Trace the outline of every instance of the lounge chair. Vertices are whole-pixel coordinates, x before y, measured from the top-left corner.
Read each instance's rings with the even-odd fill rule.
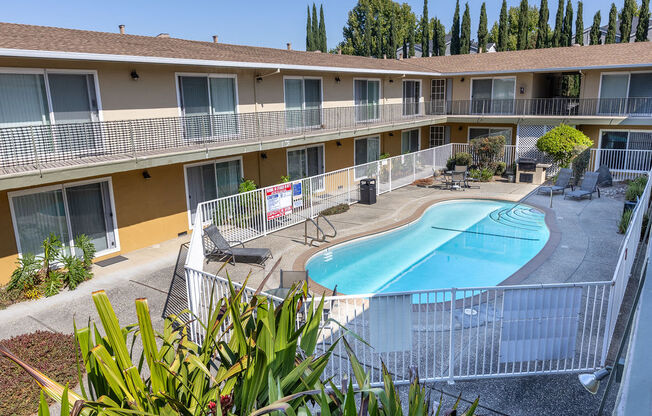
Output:
[[[549,195],[552,190],[553,193],[560,192],[563,194],[565,193],[565,189],[570,186],[573,191],[573,187],[570,183],[572,175],[572,170],[567,168],[562,168],[559,173],[556,181],[554,185],[550,186],[542,186],[538,188],[538,193],[544,193]]]
[[[592,193],[597,192],[600,198],[600,192],[597,183],[599,175],[598,172],[588,172],[584,175],[584,179],[583,179],[579,189],[569,192],[565,194],[565,198],[573,198],[580,199],[588,195],[591,200],[592,198]]]
[[[254,263],[264,267],[265,261],[272,257],[271,251],[266,248],[245,248],[243,243],[239,241],[227,241],[221,234],[216,225],[213,224],[204,229],[203,243],[204,247],[204,254],[207,259],[215,258],[222,259],[229,256],[229,261],[235,265],[236,261],[248,263]],[[230,243],[236,243],[243,247],[233,247]]]

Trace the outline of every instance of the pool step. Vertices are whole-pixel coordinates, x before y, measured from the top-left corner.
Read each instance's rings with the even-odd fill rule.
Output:
[[[545,219],[542,213],[534,209],[517,205],[509,208],[501,208],[494,211],[489,215],[491,219],[500,224],[512,227],[524,229],[532,231],[536,231],[545,225]]]

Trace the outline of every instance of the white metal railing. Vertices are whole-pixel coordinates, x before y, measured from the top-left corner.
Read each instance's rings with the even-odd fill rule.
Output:
[[[620,251],[618,263],[612,281],[575,283],[443,289],[394,293],[327,297],[321,322],[322,328],[318,346],[323,352],[340,337],[345,336],[375,385],[382,383],[381,367],[384,362],[396,383],[409,383],[409,369],[417,367],[422,381],[456,380],[541,374],[554,374],[587,371],[604,366],[609,345],[632,267],[651,193],[652,181],[650,179],[634,212]],[[216,223],[228,239],[248,240],[298,223],[307,216],[316,216],[321,210],[340,203],[354,203],[357,199],[359,177],[372,177],[378,179],[378,193],[391,191],[432,173],[432,168],[441,168],[453,153],[464,150],[464,145],[446,145],[300,180],[305,190],[300,205],[292,213],[280,218],[267,218],[264,199],[266,188],[200,204],[197,211],[186,266],[189,309],[201,320],[207,320],[210,303],[229,292],[226,279],[203,272],[202,227],[209,222]],[[343,345],[339,343],[325,371],[324,377],[352,377],[350,362]],[[195,320],[191,329],[195,340],[201,340],[205,332]],[[342,331],[340,324],[361,337],[366,343]],[[254,290],[246,287],[245,297],[253,295]],[[263,293],[277,303],[282,300]],[[314,305],[311,298],[303,307]]]

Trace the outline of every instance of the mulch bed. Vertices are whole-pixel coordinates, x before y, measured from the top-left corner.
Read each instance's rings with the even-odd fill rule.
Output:
[[[68,383],[70,389],[77,385],[78,379],[77,366],[75,360],[75,336],[45,331],[38,331],[33,333],[22,335],[6,340],[0,341],[1,344],[22,360],[40,371],[50,378],[64,385]],[[24,370],[8,359],[0,356],[0,415],[30,416],[36,413],[41,389],[33,379]]]

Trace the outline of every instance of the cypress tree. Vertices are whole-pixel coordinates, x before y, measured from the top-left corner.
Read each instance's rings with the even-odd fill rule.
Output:
[[[582,1],[578,1],[577,10],[577,15],[575,29],[576,30],[575,37],[575,44],[579,45],[583,45],[583,30],[584,32],[583,23],[583,5]]]
[[[506,0],[503,0],[499,20],[498,32],[497,49],[499,51],[507,51],[508,35],[509,28],[508,25],[508,20],[507,7]]]
[[[593,23],[590,32],[590,45],[597,45],[601,44],[601,32],[600,28],[601,24],[601,15],[599,9],[595,14],[593,19]]]
[[[398,47],[398,36],[397,31],[398,29],[396,21],[396,13],[392,13],[390,17],[389,31],[388,50],[388,58],[395,59],[396,51]]]
[[[313,39],[312,28],[310,12],[310,8],[311,7],[307,6],[307,15],[306,36],[306,51],[310,51],[314,50],[313,47]]]
[[[456,55],[460,53],[460,23],[459,4],[459,0],[457,0],[455,9],[451,31],[451,35],[450,54],[452,55]]]
[[[628,43],[630,40],[632,25],[632,20],[636,9],[636,5],[635,0],[625,0],[623,8],[621,12],[620,19],[620,43]]]
[[[545,48],[549,46],[549,42],[548,38],[549,36],[548,29],[549,11],[548,7],[547,0],[541,0],[539,11],[539,18],[538,23],[537,36],[535,48],[537,49],[541,48]]]
[[[642,0],[641,6],[639,12],[639,20],[636,32],[636,42],[643,42],[648,40],[649,22],[650,17],[649,4],[649,0]]]
[[[460,54],[470,54],[471,30],[470,13],[468,1],[465,6],[465,10],[462,19],[461,31],[460,42]]]
[[[376,45],[375,54],[377,58],[383,58],[383,32],[382,28],[383,26],[382,19],[382,15],[379,10],[376,20],[376,26],[375,30],[376,34]]]
[[[324,18],[323,5],[320,5],[320,13],[319,28],[320,48],[319,48],[323,53],[327,52],[327,42],[325,24]]]
[[[445,56],[446,54],[446,32],[445,27],[441,22],[439,19],[436,19],[438,42],[437,40],[439,50],[438,53],[439,56]]]
[[[571,46],[572,40],[573,10],[571,0],[567,0],[566,9],[566,13],[564,19],[563,26],[563,30],[562,37],[563,41],[561,46]]]
[[[564,7],[564,0],[559,0],[555,21],[555,26],[553,34],[552,45],[553,47],[557,47],[561,46],[562,40],[563,15]]]
[[[614,3],[612,3],[609,15],[609,19],[608,28],[605,38],[605,44],[611,44],[615,43],[616,39],[616,32],[617,16],[618,14],[617,9]]]
[[[438,31],[439,29],[436,18],[432,18],[431,21],[430,25],[432,29],[432,42],[433,46],[432,51],[432,56],[438,56],[439,54],[439,46],[438,42],[439,40]]]
[[[415,56],[415,29],[416,31],[414,19],[413,18],[410,22],[408,29],[408,56],[411,57]]]
[[[527,37],[528,33],[528,16],[529,6],[527,0],[521,0],[519,11],[518,22],[517,45],[517,50],[522,50],[527,49],[528,45],[528,41]]]
[[[371,55],[372,33],[372,19],[373,21],[371,6],[369,5],[365,13],[364,39],[364,50],[365,56],[370,57]]]
[[[430,30],[428,14],[428,7],[427,0],[424,0],[423,13],[421,21],[422,37],[421,36],[422,54],[423,57],[430,57]]]
[[[478,44],[479,52],[486,52],[488,35],[487,20],[486,9],[486,5],[484,1],[481,6],[480,17],[477,35],[478,39]]]
[[[320,49],[319,26],[316,7],[314,2],[312,8],[312,29],[311,27],[312,35],[312,51]]]

